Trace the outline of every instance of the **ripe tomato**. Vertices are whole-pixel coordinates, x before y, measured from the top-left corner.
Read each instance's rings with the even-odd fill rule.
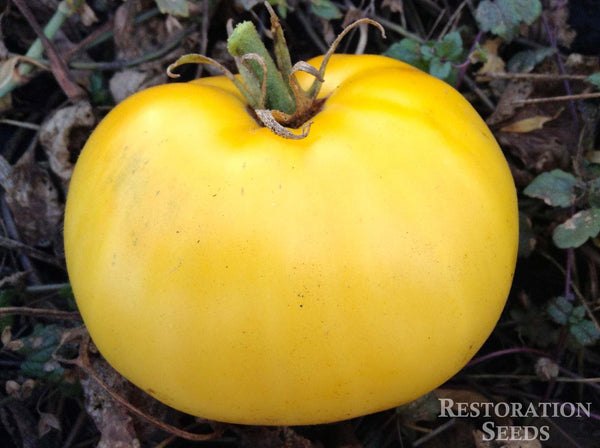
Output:
[[[488,128],[465,99],[448,85],[401,62],[378,56],[335,55],[329,64],[321,96],[330,95],[305,140],[287,140],[258,125],[248,113],[243,99],[225,77],[206,78],[191,83],[162,85],[137,93],[113,109],[97,128],[81,153],[70,185],[65,220],[66,259],[75,297],[91,336],[106,359],[128,379],[158,399],[182,411],[215,420],[249,424],[292,425],[330,422],[390,408],[418,397],[448,380],[473,356],[495,327],[509,291],[516,259],[518,225],[515,189],[506,161]]]

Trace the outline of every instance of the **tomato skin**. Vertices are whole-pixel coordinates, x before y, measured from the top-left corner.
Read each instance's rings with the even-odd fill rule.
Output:
[[[65,220],[65,251],[71,283],[83,319],[101,353],[121,374],[158,399],[182,411],[214,420],[246,424],[289,425],[325,423],[392,408],[434,389],[460,370],[482,345],[496,324],[510,289],[516,258],[518,235],[516,191],[506,161],[488,128],[466,100],[448,85],[398,61],[378,56],[334,55],[329,65],[321,95],[330,95],[305,140],[286,140],[257,125],[245,110],[245,102],[224,77],[154,87],[136,94],[114,108],[95,130],[81,154],[70,185]]]

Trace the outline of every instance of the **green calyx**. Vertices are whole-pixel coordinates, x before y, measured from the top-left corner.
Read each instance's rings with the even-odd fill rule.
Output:
[[[235,59],[240,74],[244,82],[249,89],[255,89],[254,96],[260,98],[262,93],[262,86],[266,81],[266,88],[264,100],[264,104],[250,104],[253,108],[277,110],[292,115],[297,108],[288,82],[284,81],[285,73],[281,72],[268,52],[255,27],[251,22],[242,22],[236,26],[227,43],[229,52]],[[256,59],[241,59],[246,55],[256,55]],[[276,47],[279,42],[275,41]]]
[[[227,42],[229,52],[234,57],[241,79],[235,76],[226,68],[216,61],[203,55],[193,54],[184,55],[168,67],[167,73],[173,77],[179,77],[171,71],[181,65],[189,63],[201,63],[215,65],[232,81],[248,103],[258,121],[276,134],[285,138],[297,139],[306,137],[311,123],[310,118],[319,112],[323,106],[325,99],[317,99],[322,84],[327,63],[341,40],[349,30],[362,23],[368,23],[377,26],[385,38],[385,33],[381,25],[369,19],[360,19],[345,28],[333,43],[325,55],[321,66],[318,70],[304,61],[300,61],[292,66],[289,51],[278,19],[269,3],[264,3],[270,14],[271,28],[274,44],[275,62],[270,55],[253,24],[247,21],[239,23],[231,33]],[[305,91],[299,83],[295,74],[299,71],[305,71],[315,78],[309,89]],[[296,134],[287,129],[303,127],[301,134]]]

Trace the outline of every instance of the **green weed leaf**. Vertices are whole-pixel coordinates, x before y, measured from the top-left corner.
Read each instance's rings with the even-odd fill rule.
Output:
[[[509,72],[520,73],[526,73],[530,72],[541,62],[548,57],[552,56],[556,51],[552,48],[547,47],[538,49],[527,50],[516,53],[513,57],[511,57],[507,64],[507,69]]]
[[[590,205],[594,208],[600,208],[600,176],[589,183],[589,199]]]
[[[434,58],[430,63],[430,68],[429,73],[439,79],[444,80],[449,78],[451,74],[452,66],[450,62],[443,62],[438,58]]]
[[[463,52],[463,42],[460,33],[457,31],[446,34],[443,39],[434,45],[434,51],[435,55],[441,58],[452,61],[457,61],[458,58],[460,58]]]
[[[580,186],[580,183],[574,175],[558,169],[552,171],[543,173],[535,178],[530,185],[525,188],[524,193],[528,196],[541,199],[548,205],[556,207],[568,207],[573,203],[576,197],[575,191],[575,187]]]
[[[63,367],[51,357],[59,345],[62,334],[62,328],[55,325],[43,325],[39,324],[35,326],[32,334],[22,339],[23,347],[17,351],[27,358],[21,363],[21,369],[24,374],[30,377],[47,380],[54,383],[59,382],[64,372]]]
[[[596,237],[600,231],[600,208],[593,208],[578,212],[572,217],[562,224],[556,227],[553,233],[553,240],[557,247],[565,249],[578,247],[585,243],[591,237]]]
[[[405,38],[400,41],[393,44],[383,53],[383,55],[405,62],[418,68],[423,69],[421,61],[422,59],[420,53],[420,43],[413,39]]]
[[[311,10],[314,14],[323,19],[330,20],[342,18],[342,14],[338,7],[329,0],[311,0]]]
[[[600,333],[593,323],[586,316],[586,312],[584,306],[574,306],[562,296],[557,297],[550,301],[547,309],[550,316],[553,321],[560,325],[567,325],[570,332],[579,344],[586,346],[594,344],[600,337]]]
[[[403,61],[440,79],[451,84],[457,75],[458,71],[454,64],[458,64],[463,62],[461,59],[464,52],[462,39],[459,32],[455,31],[446,35],[443,39],[438,42],[432,41],[421,43],[413,39],[406,38],[390,46],[383,54],[390,57]]]
[[[584,346],[594,345],[600,338],[600,333],[591,320],[583,319],[569,327],[571,333],[580,344]]]
[[[548,313],[553,321],[560,325],[566,325],[571,314],[573,309],[573,305],[563,297],[559,296],[552,300],[550,302],[548,306]]]
[[[499,36],[507,41],[511,41],[517,34],[520,23],[532,24],[540,16],[542,9],[540,0],[484,0],[478,4],[476,12],[476,20],[479,26],[482,31],[489,31]]]
[[[185,17],[189,17],[189,9],[187,0],[154,0],[159,9],[161,13],[165,14],[169,14],[174,16]]]
[[[600,72],[596,72],[588,77],[586,80],[588,82],[596,86],[596,87],[600,89]]]

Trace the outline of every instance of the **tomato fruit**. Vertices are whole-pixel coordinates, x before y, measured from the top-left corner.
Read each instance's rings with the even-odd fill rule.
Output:
[[[483,344],[497,322],[510,289],[516,258],[518,234],[516,194],[509,167],[491,133],[469,103],[450,86],[401,62],[380,56],[334,55],[330,61],[320,95],[328,98],[305,139],[287,140],[258,125],[246,110],[246,102],[224,76],[154,87],[133,95],[114,108],[94,131],[79,157],[69,190],[65,221],[66,260],[73,290],[85,324],[102,355],[126,378],[164,403],[188,413],[220,421],[250,424],[293,425],[331,422],[393,407],[428,393],[459,371]]]

